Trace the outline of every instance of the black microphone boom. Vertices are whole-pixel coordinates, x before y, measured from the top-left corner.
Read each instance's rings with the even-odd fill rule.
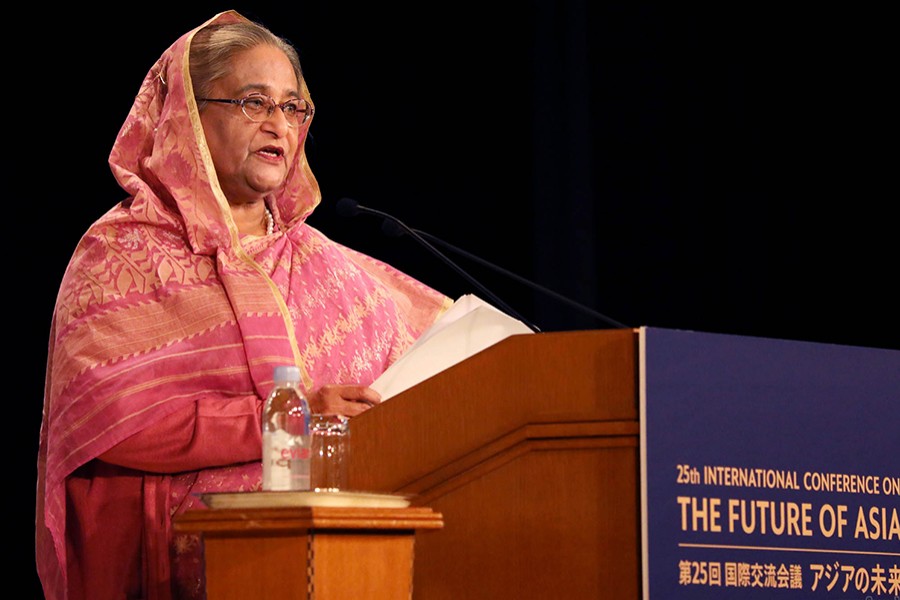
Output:
[[[337,205],[337,213],[342,216],[354,216],[362,212],[367,212],[383,217],[382,228],[383,233],[389,236],[396,237],[409,234],[431,250],[464,276],[468,280],[472,281],[471,276],[464,272],[427,243],[426,239],[479,264],[500,273],[572,307],[592,317],[607,323],[617,328],[629,328],[629,326],[532,281],[524,278],[482,258],[468,252],[424,231],[410,228],[397,219],[379,211],[362,207],[354,200],[347,198],[342,198]],[[475,281],[475,285],[482,287]]]
[[[416,229],[416,233],[450,250],[484,266],[498,272],[540,292],[550,296],[590,316],[606,322],[616,328],[628,328],[628,326],[556,292],[520,276],[488,261],[470,253],[426,232]]]
[[[411,228],[395,217],[381,211],[362,206],[354,200],[345,197],[340,199],[336,206],[337,213],[341,216],[355,216],[361,213],[365,213],[378,216],[397,225],[415,240],[444,262],[474,286],[499,308],[521,321],[534,332],[540,332],[539,328],[530,322],[509,306],[467,272],[457,265]]]
[[[412,229],[415,233],[447,249],[483,266],[500,273],[572,307],[592,317],[605,322],[616,328],[628,328],[628,326],[543,286],[520,276],[452,244],[433,235],[418,229]],[[386,235],[396,237],[407,234],[404,230],[391,221],[385,220],[382,225],[382,230]]]

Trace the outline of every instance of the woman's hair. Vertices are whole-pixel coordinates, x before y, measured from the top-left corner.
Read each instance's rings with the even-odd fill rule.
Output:
[[[238,53],[262,45],[271,45],[283,51],[293,66],[299,85],[302,81],[302,73],[298,55],[294,47],[286,40],[276,35],[262,25],[252,22],[240,22],[234,23],[209,25],[196,33],[192,40],[190,50],[190,73],[195,97],[208,97],[214,82],[226,76],[231,71],[231,59]]]

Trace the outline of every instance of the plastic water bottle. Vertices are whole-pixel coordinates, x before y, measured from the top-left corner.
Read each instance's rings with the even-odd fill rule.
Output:
[[[310,489],[310,412],[307,400],[300,387],[300,369],[295,366],[279,366],[274,369],[274,387],[265,403],[262,417],[262,454],[263,490],[273,491],[306,490]]]

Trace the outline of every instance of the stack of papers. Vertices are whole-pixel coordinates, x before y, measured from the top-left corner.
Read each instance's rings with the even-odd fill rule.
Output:
[[[514,334],[529,334],[534,332],[521,321],[508,315],[474,295],[469,294],[460,297],[442,317],[437,321],[393,364],[370,386],[380,393],[383,401],[452,366]]]

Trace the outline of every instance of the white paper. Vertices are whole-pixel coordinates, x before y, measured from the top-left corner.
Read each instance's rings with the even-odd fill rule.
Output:
[[[392,365],[370,386],[382,395],[383,401],[450,367],[514,334],[534,333],[531,329],[522,322],[508,315],[474,295],[461,296],[442,317],[437,321]]]

